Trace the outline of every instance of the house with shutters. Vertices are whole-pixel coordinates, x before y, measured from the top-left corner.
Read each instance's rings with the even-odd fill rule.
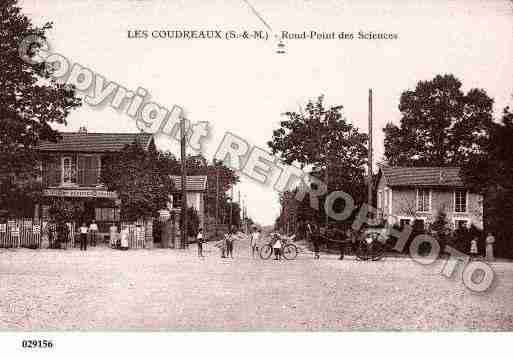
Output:
[[[408,224],[426,228],[435,220],[438,213],[442,211],[447,215],[447,219],[454,230],[462,226],[473,225],[481,229],[483,228],[483,196],[471,191],[463,182],[460,167],[392,167],[382,166],[378,172],[377,181],[377,205],[378,217],[385,220],[389,223],[403,226]]]
[[[102,232],[111,223],[120,220],[120,210],[116,192],[107,190],[100,180],[102,160],[106,155],[121,151],[124,147],[137,141],[147,150],[152,146],[155,146],[153,136],[146,133],[89,133],[83,131],[74,133],[61,133],[61,139],[57,142],[41,142],[37,149],[43,156],[42,168],[43,200],[35,206],[34,217],[48,218],[48,212],[52,199],[63,198],[78,204],[83,208],[86,218],[90,220],[95,219],[98,223]]]
[[[200,228],[205,228],[206,219],[205,214],[205,196],[207,188],[207,176],[203,175],[191,175],[186,177],[186,200],[187,206],[195,209],[198,214],[200,224]],[[182,181],[181,176],[171,176],[175,186],[170,203],[172,208],[181,208],[182,204]]]

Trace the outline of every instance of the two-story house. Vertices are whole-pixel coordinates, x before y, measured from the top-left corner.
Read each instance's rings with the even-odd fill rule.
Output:
[[[436,219],[437,214],[442,210],[447,215],[447,219],[454,229],[463,226],[473,225],[479,228],[483,229],[483,198],[481,194],[471,192],[465,185],[461,177],[460,168],[456,167],[392,167],[382,166],[379,171],[377,181],[377,203],[378,215],[392,224],[414,224],[426,227]]]
[[[45,158],[42,164],[43,201],[35,206],[35,217],[48,217],[49,204],[53,198],[64,198],[80,205],[84,211],[84,217],[90,220],[95,219],[103,228],[110,222],[119,221],[120,211],[116,193],[106,189],[99,181],[102,161],[105,155],[121,151],[124,147],[137,141],[146,149],[155,146],[153,136],[146,133],[88,133],[83,131],[75,133],[62,133],[62,138],[57,142],[41,142],[37,149]]]

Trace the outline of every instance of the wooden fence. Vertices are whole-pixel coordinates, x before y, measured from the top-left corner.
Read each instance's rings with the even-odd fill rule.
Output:
[[[14,220],[10,220],[6,222],[0,223],[0,248],[18,248],[22,247],[31,248],[37,248],[41,246],[42,234],[42,223],[40,220],[24,219],[18,219]]]
[[[14,219],[0,224],[0,248],[32,248],[53,247],[58,238],[57,229],[55,223],[51,223],[38,219],[22,218],[24,219]],[[153,243],[153,222],[150,220],[141,220],[134,222],[121,222],[121,230],[128,230],[128,242],[129,248],[135,249],[146,248],[151,248],[150,243]],[[64,248],[73,248],[80,243],[76,230],[77,226],[75,223],[67,223],[68,229],[68,237],[64,244]]]
[[[152,243],[153,231],[153,224],[151,220],[149,221],[139,220],[135,222],[121,222],[121,231],[126,230],[128,231],[128,247],[131,249],[137,249],[148,248],[147,243]]]
[[[57,232],[54,224],[51,225],[47,222],[40,219],[23,218],[21,219],[15,219],[0,223],[0,248],[42,248],[44,240],[48,240],[48,245],[51,246],[57,239]],[[75,227],[74,223],[68,223],[68,237],[65,243],[65,248],[73,247],[75,244]]]

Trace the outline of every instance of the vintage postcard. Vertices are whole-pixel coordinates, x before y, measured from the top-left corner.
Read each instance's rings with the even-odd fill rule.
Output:
[[[513,328],[513,2],[508,0],[427,1],[243,0],[213,1],[187,0],[2,0],[0,40],[0,329],[18,352],[54,352],[67,341],[58,335],[69,332],[145,334],[201,333],[254,332],[308,332],[510,332]],[[278,353],[291,354],[277,340]]]

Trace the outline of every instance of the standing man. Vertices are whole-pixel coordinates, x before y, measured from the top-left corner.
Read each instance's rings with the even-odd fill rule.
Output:
[[[232,227],[227,235],[226,240],[226,252],[227,250],[226,256],[233,259],[233,253],[235,237],[235,231],[234,227]]]
[[[85,223],[82,223],[82,225],[79,230],[80,232],[80,250],[82,250],[86,251],[87,249],[87,237],[88,229]]]
[[[89,229],[91,237],[91,245],[96,246],[97,240],[98,227],[94,219],[93,219],[90,225]]]

